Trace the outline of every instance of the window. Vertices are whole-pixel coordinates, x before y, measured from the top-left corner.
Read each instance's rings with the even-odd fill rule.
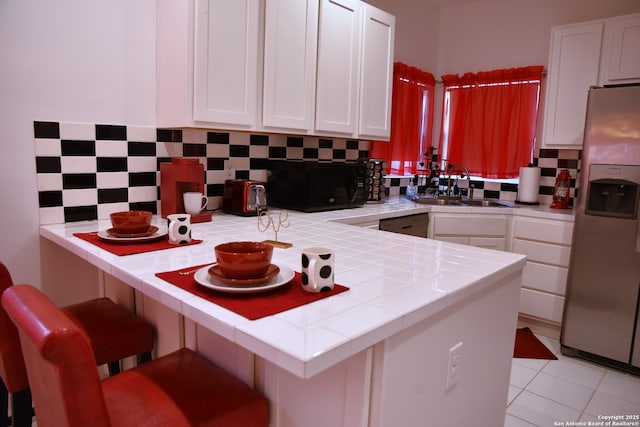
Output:
[[[439,151],[443,170],[450,164],[464,164],[472,176],[500,179],[518,177],[520,167],[528,165],[533,159],[542,74],[543,66],[526,67],[465,74],[461,77],[454,75],[442,76],[444,87],[442,126],[439,145]]]
[[[371,158],[379,158],[387,160],[387,174],[416,174],[418,163],[421,159],[421,153],[425,153],[431,145],[432,139],[435,79],[433,75],[397,61],[394,65],[390,142],[375,141],[371,143],[369,154]]]

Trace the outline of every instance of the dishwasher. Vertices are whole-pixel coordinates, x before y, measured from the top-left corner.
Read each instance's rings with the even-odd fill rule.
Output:
[[[426,238],[428,230],[428,213],[422,213],[420,214],[416,214],[393,218],[381,219],[379,222],[379,230]]]

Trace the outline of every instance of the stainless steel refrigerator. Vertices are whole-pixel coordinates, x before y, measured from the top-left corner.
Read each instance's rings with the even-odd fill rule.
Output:
[[[581,169],[580,173],[572,249],[560,342],[563,354],[582,357],[632,372],[640,374],[640,316],[638,312],[640,288],[640,224],[639,215],[640,183],[640,85],[597,88],[589,89]]]

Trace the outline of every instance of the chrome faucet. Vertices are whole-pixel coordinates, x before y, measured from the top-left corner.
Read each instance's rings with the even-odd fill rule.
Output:
[[[464,164],[459,164],[455,165],[448,165],[448,171],[447,192],[446,194],[447,198],[452,198],[451,177],[452,173],[459,169],[463,170],[463,174],[460,175],[460,178],[467,178],[470,193],[472,198],[473,198],[471,185],[470,176],[468,169]]]

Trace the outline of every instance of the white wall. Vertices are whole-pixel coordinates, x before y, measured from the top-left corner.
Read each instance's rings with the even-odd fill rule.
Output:
[[[155,0],[55,0],[0,0],[0,145],[2,152],[0,159],[0,237],[0,258],[11,270],[15,281],[40,284],[40,247],[38,233],[38,210],[33,143],[33,120],[95,123],[155,125]]]
[[[396,16],[396,27],[394,52],[395,60],[435,74],[437,70],[438,33],[439,29],[439,8],[433,6],[431,1],[425,0],[364,0],[370,4]]]
[[[388,11],[396,16],[395,60],[400,61],[432,73],[438,78],[443,74],[485,71],[494,69],[547,64],[551,26],[585,21],[640,11],[640,0],[537,0],[533,2],[526,0],[364,0],[368,3]]]
[[[631,13],[640,11],[640,0],[538,0],[534,1],[520,0],[482,0],[457,4],[442,9],[439,22],[438,64],[437,75],[473,72],[532,65],[547,65],[550,36],[550,30],[552,26],[572,23]]]

